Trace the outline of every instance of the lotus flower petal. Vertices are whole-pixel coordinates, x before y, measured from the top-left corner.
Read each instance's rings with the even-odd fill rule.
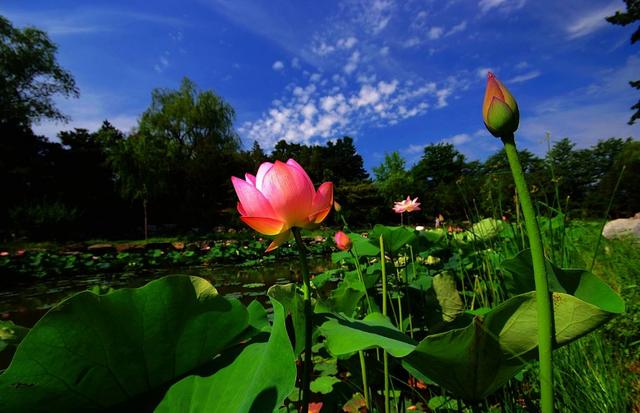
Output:
[[[261,217],[279,219],[270,203],[265,196],[247,181],[234,177],[231,178],[235,190],[242,205],[242,209],[245,213],[244,216]]]
[[[277,235],[281,233],[287,227],[285,222],[270,218],[260,217],[240,216],[241,220],[258,232],[267,235]]]
[[[291,230],[286,230],[288,231],[283,232],[276,237],[268,247],[265,252],[269,252],[277,248],[284,243],[288,241],[291,235]]]

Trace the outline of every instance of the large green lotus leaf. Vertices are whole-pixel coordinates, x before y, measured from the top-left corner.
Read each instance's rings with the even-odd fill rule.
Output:
[[[304,302],[302,295],[297,292],[296,284],[290,283],[282,285],[274,285],[268,289],[268,296],[276,300],[282,304],[286,313],[291,314],[291,318],[293,325],[295,342],[294,345],[294,351],[296,355],[300,355],[304,351],[305,329]]]
[[[321,334],[326,338],[325,346],[330,353],[335,356],[342,356],[349,355],[357,351],[369,349],[375,347],[381,347],[395,357],[403,357],[413,351],[416,343],[393,326],[388,318],[379,313],[371,313],[362,320],[355,320],[345,317],[328,314],[327,319],[319,328]]]
[[[396,255],[404,246],[413,242],[416,238],[415,231],[403,226],[397,227],[393,227],[376,224],[372,232],[369,236],[369,241],[375,245],[379,245],[379,239],[382,235],[385,251],[387,254]]]
[[[15,412],[50,412],[99,410],[122,403],[171,381],[206,362],[226,347],[236,342],[239,335],[247,326],[247,310],[236,300],[229,300],[219,295],[214,287],[204,279],[184,276],[170,276],[153,281],[141,288],[117,290],[105,295],[84,292],[74,295],[49,311],[30,331],[19,345],[10,365],[0,377],[0,411]]]
[[[491,239],[501,233],[505,227],[504,222],[493,218],[486,218],[474,224],[473,225],[470,231],[476,239],[485,240]]]
[[[172,386],[158,406],[155,412],[207,412],[216,413],[273,412],[281,405],[286,397],[294,389],[296,377],[295,356],[286,332],[284,307],[277,300],[272,299],[274,311],[273,325],[267,342],[254,342],[246,346],[231,363],[207,377],[189,376]]]
[[[379,256],[380,252],[378,244],[373,243],[370,239],[354,233],[347,234],[352,241],[352,251],[359,257],[366,257]]]
[[[468,326],[429,336],[419,343],[415,351],[403,359],[403,364],[408,364],[411,370],[417,370],[457,396],[467,400],[481,400],[503,385],[528,361],[537,358],[537,316],[535,292],[528,292],[511,298],[482,316],[476,316]],[[555,344],[556,348],[567,344],[599,327],[615,314],[571,295],[563,293],[553,293]]]
[[[332,290],[329,296],[326,300],[319,300],[316,305],[314,311],[318,313],[330,313],[328,312],[341,313],[350,317],[354,315],[362,298],[365,297],[365,284],[357,278],[357,274],[349,274],[343,279],[336,288]]]
[[[546,265],[550,291],[568,293],[584,301],[600,308],[608,312],[617,314],[624,312],[624,303],[620,296],[613,291],[605,282],[587,270],[581,269],[563,269],[556,266],[547,260]],[[519,294],[535,290],[535,285],[532,261],[530,250],[524,250],[513,258],[504,261],[501,266],[505,273],[505,284],[510,294]]]
[[[464,304],[457,289],[454,277],[450,274],[445,272],[437,275],[432,278],[432,288],[440,310],[440,316],[443,322],[451,322],[464,313]]]

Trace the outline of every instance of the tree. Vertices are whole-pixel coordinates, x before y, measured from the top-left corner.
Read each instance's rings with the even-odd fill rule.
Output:
[[[364,163],[362,157],[357,152],[352,138],[347,135],[342,138],[338,139],[334,142],[328,141],[325,148],[320,147],[321,160],[323,167],[323,174],[322,181],[333,181],[337,186],[344,182],[359,182],[367,180],[369,177],[363,165]]]
[[[67,118],[56,108],[53,98],[57,95],[72,97],[78,97],[78,90],[70,73],[61,68],[56,59],[57,47],[43,31],[30,27],[22,29],[15,28],[6,18],[0,16],[0,129],[3,135],[7,132],[23,131],[29,128],[33,122],[48,118],[62,120]]]
[[[144,238],[148,240],[148,206],[149,200],[157,200],[165,193],[172,171],[170,159],[173,152],[167,141],[162,140],[157,137],[138,133],[134,133],[123,140],[109,152],[108,158],[114,172],[116,181],[123,197],[132,201],[138,201],[142,203],[143,213]]]
[[[607,21],[613,24],[625,26],[634,22],[640,19],[640,0],[624,0],[627,8],[626,12],[616,11],[615,15],[606,18]],[[630,125],[634,124],[636,120],[640,119],[640,100],[630,108],[635,111],[628,122]],[[630,40],[632,45],[640,39],[640,27],[633,32]],[[639,80],[629,82],[632,87],[636,89],[640,89],[640,80]]]
[[[386,154],[383,163],[373,169],[375,176],[375,185],[379,190],[385,201],[385,205],[389,206],[393,201],[397,201],[413,195],[414,186],[412,177],[405,168],[405,161],[396,150],[390,154]]]
[[[173,142],[187,159],[197,156],[197,152],[202,144],[212,145],[219,150],[238,150],[240,146],[240,140],[233,127],[235,112],[232,107],[212,91],[200,91],[195,83],[185,77],[178,90],[164,89],[160,88],[152,90],[152,101],[150,106],[143,114],[139,123],[139,133]]]
[[[515,211],[515,204],[514,200],[515,188],[509,164],[504,150],[498,150],[485,161],[482,167],[477,173],[481,177],[479,186],[480,190],[474,191],[479,197],[481,212],[494,216],[498,216]],[[546,184],[549,180],[543,161],[527,149],[518,150],[518,156],[527,180],[530,184],[533,198],[538,199],[545,196]]]
[[[140,118],[136,140],[136,149],[148,152],[135,158],[147,165],[157,163],[156,168],[171,171],[170,175],[161,173],[162,180],[158,184],[162,188],[161,192],[151,189],[155,184],[145,178],[137,182],[146,182],[142,193],[159,200],[157,216],[165,221],[190,226],[211,222],[217,213],[227,205],[232,205],[232,190],[228,176],[242,173],[240,155],[240,140],[233,127],[235,110],[212,90],[202,91],[189,78],[184,78],[178,90],[154,89],[151,104]]]
[[[460,194],[456,186],[456,182],[463,174],[466,164],[464,155],[455,149],[454,145],[447,143],[439,143],[426,146],[422,157],[418,163],[412,168],[411,173],[415,185],[418,192],[415,196],[419,196],[426,214],[436,215],[441,213],[446,215],[452,216],[460,212]]]

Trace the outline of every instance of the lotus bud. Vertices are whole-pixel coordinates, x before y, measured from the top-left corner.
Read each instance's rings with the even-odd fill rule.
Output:
[[[338,202],[334,200],[334,208],[336,212],[340,212],[342,208],[341,207],[341,206]]]
[[[495,77],[493,73],[489,72],[487,82],[483,106],[483,119],[486,127],[493,136],[500,138],[510,136],[517,130],[519,123],[519,110],[515,100],[507,88]]]
[[[348,235],[343,232],[344,231],[339,231],[335,233],[334,239],[338,248],[343,251],[348,251],[350,250],[352,246],[352,242]]]

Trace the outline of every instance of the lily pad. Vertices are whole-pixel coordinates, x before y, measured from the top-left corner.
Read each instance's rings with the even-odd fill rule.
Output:
[[[172,386],[156,409],[155,412],[221,412],[228,413],[255,412],[271,412],[277,409],[294,388],[296,376],[295,356],[286,332],[284,307],[277,300],[272,299],[274,311],[274,321],[268,341],[264,342],[258,340],[248,345],[235,357],[231,363],[207,377],[189,376]]]
[[[3,410],[14,412],[37,412],[98,410],[124,403],[137,396],[171,382],[181,375],[201,365],[230,345],[235,343],[239,335],[247,326],[248,313],[239,301],[223,298],[208,281],[198,277],[168,276],[136,289],[121,289],[105,295],[82,292],[71,297],[49,311],[29,332],[18,347],[11,363],[0,377],[0,389]]]

